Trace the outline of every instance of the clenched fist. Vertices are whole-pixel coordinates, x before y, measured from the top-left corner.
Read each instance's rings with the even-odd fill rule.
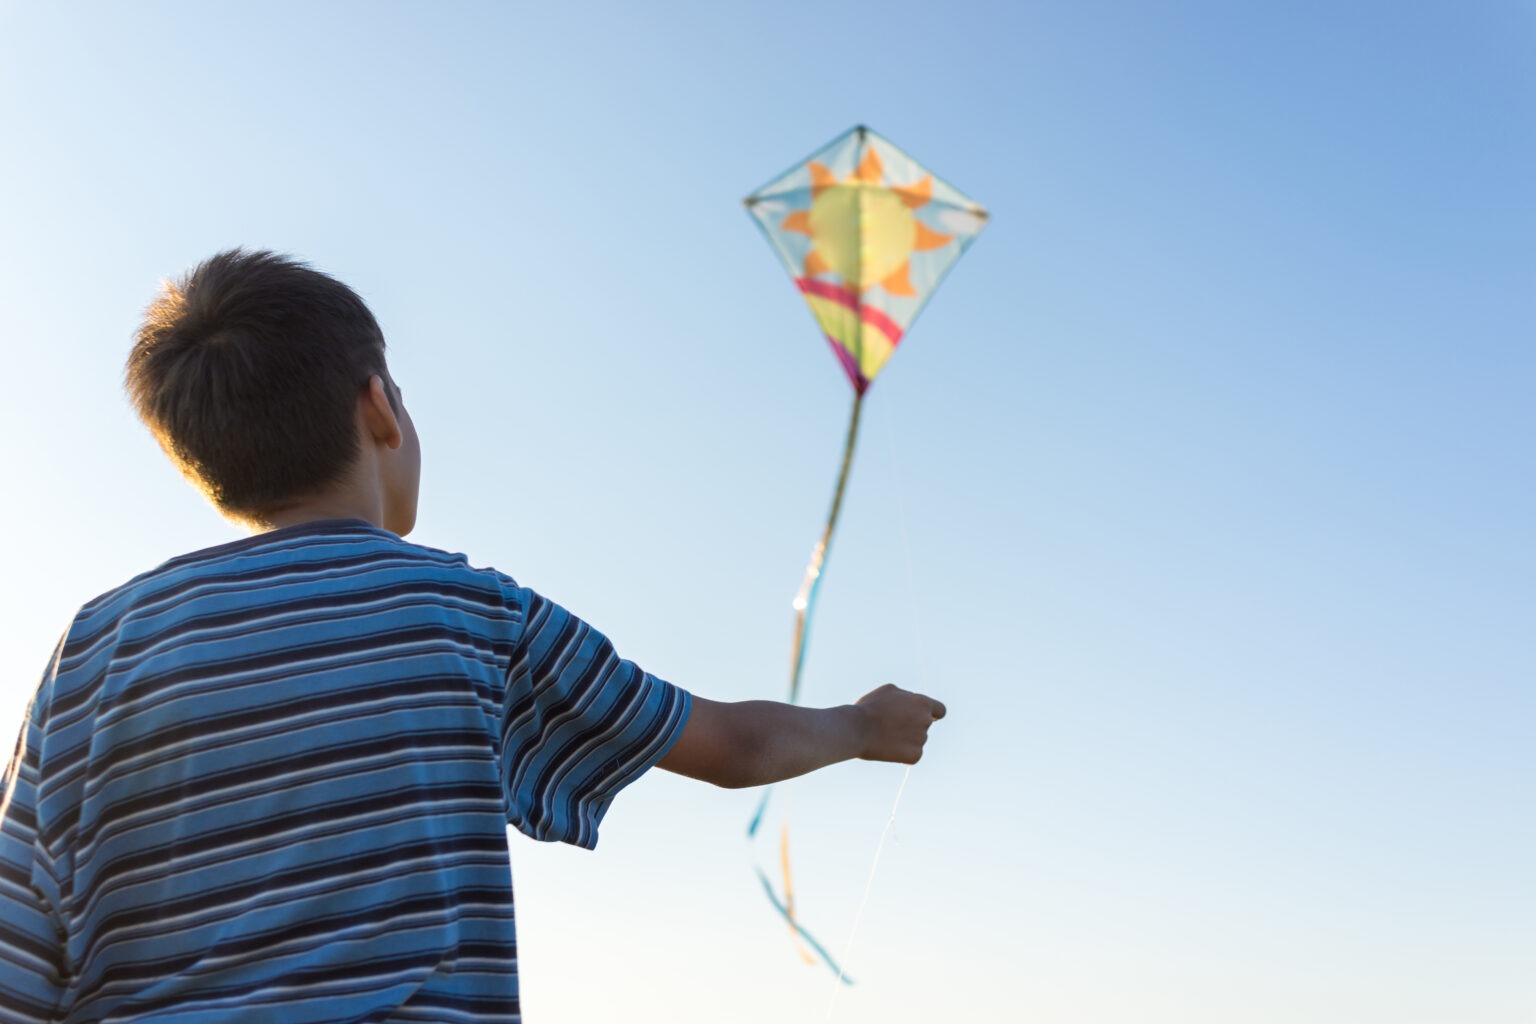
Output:
[[[916,764],[921,757],[931,723],[945,716],[946,710],[943,704],[931,698],[886,684],[862,697],[853,705],[862,713],[864,720],[863,747],[858,757],[868,760]]]

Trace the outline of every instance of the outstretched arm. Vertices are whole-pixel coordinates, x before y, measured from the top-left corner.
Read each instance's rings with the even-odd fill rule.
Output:
[[[887,684],[859,699],[855,704],[832,708],[816,709],[768,701],[721,703],[693,696],[691,714],[680,738],[658,765],[667,770],[724,787],[741,788],[777,782],[854,758],[912,764],[920,759],[930,725],[947,713],[942,703]]]

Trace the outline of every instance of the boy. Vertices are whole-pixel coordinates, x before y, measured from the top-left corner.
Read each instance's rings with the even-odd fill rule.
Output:
[[[843,708],[815,710],[768,702],[718,703],[693,696],[619,658],[601,633],[505,575],[400,539],[414,527],[421,456],[415,428],[385,365],[383,335],[362,300],[343,284],[282,256],[233,249],[206,260],[151,304],[127,365],[127,390],[139,414],[178,467],[252,537],[178,557],[87,604],[74,619],[42,681],[0,793],[0,1021],[507,1022],[519,1019],[512,893],[505,828],[590,849],[613,795],[653,765],[722,786],[759,786],[854,757],[915,763],[942,704],[888,685]]]

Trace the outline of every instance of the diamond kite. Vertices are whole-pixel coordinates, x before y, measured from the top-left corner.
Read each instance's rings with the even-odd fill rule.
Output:
[[[985,210],[882,137],[862,125],[849,130],[751,195],[744,202],[805,299],[854,389],[852,412],[830,511],[792,605],[795,615],[788,700],[797,703],[815,604],[852,463],[863,397],[949,270],[988,222]],[[845,982],[847,977],[796,918],[786,818],[779,832],[784,897],[778,896],[764,871],[758,872],[770,900],[787,921],[805,961],[814,963],[807,945]],[[755,837],[768,806],[771,789],[764,794],[747,831]]]

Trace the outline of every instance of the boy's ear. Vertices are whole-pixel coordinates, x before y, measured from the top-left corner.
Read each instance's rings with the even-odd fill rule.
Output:
[[[380,375],[375,374],[370,377],[359,397],[359,407],[367,427],[373,439],[391,449],[399,449],[403,439],[398,420],[389,399],[384,381]]]

